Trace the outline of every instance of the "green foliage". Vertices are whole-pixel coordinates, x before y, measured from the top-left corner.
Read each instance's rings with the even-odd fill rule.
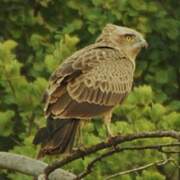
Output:
[[[116,108],[113,115],[113,121],[112,128],[115,133],[128,133],[164,129],[171,129],[180,130],[180,102],[179,98],[180,84],[180,63],[179,59],[180,25],[180,6],[179,1],[173,0],[160,1],[140,0],[89,0],[85,1],[75,0],[64,1],[46,0],[26,1],[16,0],[12,1],[8,0],[1,0],[0,9],[0,24],[2,28],[0,30],[0,102],[0,150],[13,152],[27,155],[31,157],[35,157],[36,149],[32,144],[33,136],[37,130],[37,127],[42,127],[45,123],[42,100],[43,93],[48,84],[48,79],[50,75],[62,61],[76,50],[84,46],[93,42],[106,23],[111,23],[127,26],[137,29],[145,35],[150,47],[147,51],[142,52],[137,61],[137,67],[135,75],[135,87],[133,91],[126,100],[124,104]],[[162,158],[160,153],[150,151],[140,152],[124,152],[120,154],[114,155],[105,161],[99,163],[91,175],[87,176],[86,180],[97,179],[104,179],[104,177],[111,174],[155,161]],[[177,170],[171,165],[165,167],[161,171],[156,167],[147,169],[139,173],[126,175],[114,179],[129,180],[162,180],[170,178],[177,180]],[[105,128],[101,123],[100,119],[96,119],[93,124],[88,124],[84,136],[85,145],[90,145],[99,142],[106,137]],[[94,156],[90,156],[82,160],[78,160],[66,166],[67,169],[75,173],[80,173]],[[14,173],[7,172],[5,178],[20,180],[30,179],[29,177]],[[152,143],[171,142],[171,140],[166,138],[162,140],[149,140],[145,143]],[[144,142],[135,142],[135,144],[143,144]]]
[[[164,178],[160,173],[151,171],[143,171],[142,176],[141,177],[137,177],[137,180],[165,180],[165,176]]]
[[[8,110],[4,112],[0,112],[0,119],[1,117],[0,126],[0,133],[1,131],[3,136],[7,136],[11,134],[12,130],[12,119],[14,115],[14,112],[10,110],[8,112]]]

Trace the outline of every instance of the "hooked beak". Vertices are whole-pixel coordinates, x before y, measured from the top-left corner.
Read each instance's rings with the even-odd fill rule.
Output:
[[[137,43],[135,44],[134,48],[141,48],[139,49],[144,48],[148,48],[148,44],[146,40],[142,39],[144,40],[141,40]]]
[[[149,45],[148,45],[147,41],[143,39],[141,42],[141,47],[148,48]]]

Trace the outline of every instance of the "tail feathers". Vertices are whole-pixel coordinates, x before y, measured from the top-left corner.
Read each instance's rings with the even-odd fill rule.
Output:
[[[38,153],[38,158],[40,158],[46,155],[59,154],[67,152],[71,152],[72,149],[79,135],[80,124],[80,120],[78,119],[58,119],[56,120],[49,120],[47,123],[47,127],[41,128],[37,133],[33,141],[34,144],[41,144],[41,148],[39,154]]]
[[[42,143],[46,143],[44,142],[48,139],[49,135],[48,130],[46,127],[44,127],[40,129],[39,130],[36,134],[36,135],[33,140],[33,144],[37,145]]]

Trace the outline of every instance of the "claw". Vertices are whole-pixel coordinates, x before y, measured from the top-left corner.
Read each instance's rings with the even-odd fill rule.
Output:
[[[108,143],[112,145],[112,147],[115,151],[119,149],[120,146],[118,145],[119,144],[115,145],[116,141],[115,142],[116,136],[109,136],[108,141]],[[120,133],[116,134],[119,136],[122,134]]]
[[[72,153],[75,152],[79,151],[80,153],[84,154],[82,157],[83,161],[84,159],[84,155],[86,154],[86,150],[87,148],[82,144],[77,147],[75,147],[72,149]]]

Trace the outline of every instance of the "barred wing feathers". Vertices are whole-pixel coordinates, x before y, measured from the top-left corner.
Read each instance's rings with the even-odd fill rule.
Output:
[[[55,72],[50,79],[50,83],[49,87],[47,91],[45,112],[48,117],[50,114],[55,118],[89,118],[100,115],[111,109],[117,104],[121,102],[131,89],[133,78],[133,72],[134,70],[133,63],[129,60],[118,50],[111,47],[107,47],[103,45],[98,47],[94,46],[90,46],[81,50],[77,52],[66,60]]]

